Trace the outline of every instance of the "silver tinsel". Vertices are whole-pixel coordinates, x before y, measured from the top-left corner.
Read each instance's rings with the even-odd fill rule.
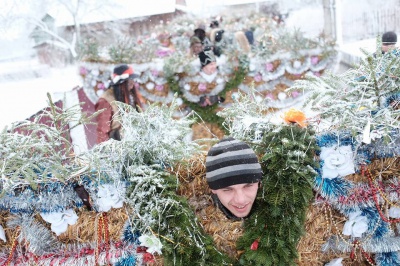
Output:
[[[370,239],[364,243],[362,239],[358,239],[361,244],[361,246],[366,252],[377,253],[384,253],[391,252],[400,251],[400,237],[383,237],[385,238],[374,239]],[[324,252],[332,251],[335,252],[350,252],[353,250],[353,246],[349,245],[356,239],[352,239],[345,241],[338,236],[334,235],[329,238],[325,244],[323,244],[321,250]]]

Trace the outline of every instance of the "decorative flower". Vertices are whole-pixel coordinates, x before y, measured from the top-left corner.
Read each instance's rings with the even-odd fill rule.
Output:
[[[258,73],[258,74],[254,76],[254,80],[257,82],[260,82],[262,80],[262,76]]]
[[[163,91],[164,87],[164,85],[160,84],[162,85],[156,85],[155,88],[157,91]]]
[[[207,87],[205,83],[200,83],[198,86],[198,90],[201,92],[203,92],[207,90]]]
[[[101,82],[99,84],[98,82],[97,88],[100,90],[104,90],[105,89],[105,85]]]
[[[184,87],[185,90],[188,91],[192,88],[191,87],[189,84],[185,84]]]
[[[398,207],[391,207],[389,210],[389,217],[394,218],[400,218],[400,208]]]
[[[92,75],[96,77],[99,76],[100,72],[98,69],[92,69],[91,72]]]
[[[68,225],[74,225],[78,219],[78,217],[72,208],[61,212],[40,213],[41,216],[46,222],[51,223],[51,229],[57,236],[67,231],[68,227]]]
[[[288,97],[287,96],[284,92],[279,92],[278,95],[278,99],[280,100],[284,100]]]
[[[274,67],[272,63],[267,63],[265,66],[266,71],[271,72],[273,71]]]
[[[104,184],[99,186],[97,195],[98,199],[96,200],[96,204],[100,207],[97,209],[101,212],[106,212],[110,210],[112,208],[120,208],[123,206],[123,202],[124,202],[123,198],[120,194],[115,186],[111,184]]]
[[[318,72],[313,72],[314,75],[318,77],[320,77],[322,75]]]
[[[275,100],[275,98],[273,94],[272,93],[268,93],[266,96],[266,98],[268,98],[272,100]]]
[[[79,70],[79,74],[83,76],[87,75],[88,71],[85,67],[81,66]]]
[[[146,84],[146,88],[149,90],[153,90],[155,86],[154,83],[150,82]]]
[[[293,98],[298,98],[296,97],[300,96],[301,93],[297,91],[293,91],[292,90],[291,95]]]
[[[294,60],[293,66],[294,68],[298,68],[301,67],[302,64],[301,61],[297,60],[295,62]]]
[[[328,263],[326,264],[324,265],[326,266],[340,266],[344,265],[342,263],[343,258],[337,258],[332,260]]]
[[[183,103],[183,99],[181,98],[177,98],[176,100],[176,104],[179,106],[181,106]]]
[[[350,235],[353,237],[361,237],[363,233],[367,231],[368,227],[368,218],[362,215],[361,216],[361,211],[357,211],[349,214],[349,218],[344,225],[343,230],[343,234],[346,235]]]
[[[263,100],[264,99],[260,96],[258,94],[255,98],[255,100],[257,103],[261,103]]]
[[[319,57],[317,56],[312,56],[311,59],[311,63],[312,65],[316,65],[319,61]]]
[[[144,246],[147,247],[147,252],[151,253],[152,254],[156,253],[158,254],[162,254],[161,250],[162,248],[162,244],[158,237],[157,237],[153,235],[143,235],[139,237],[140,245],[140,246]]]
[[[159,73],[159,71],[155,70],[151,70],[151,74],[155,77],[158,77]]]
[[[339,176],[345,176],[351,174],[355,172],[355,168],[353,160],[353,154],[351,146],[347,145],[348,146],[341,146],[321,147],[320,159],[324,161],[322,168],[322,178],[326,178],[331,179],[335,178]]]
[[[5,232],[2,226],[0,224],[0,240],[1,238],[4,242],[8,242],[6,240],[6,238]]]
[[[285,122],[290,123],[296,123],[302,127],[306,127],[306,117],[304,113],[300,111],[293,108],[292,108],[285,112],[284,114],[284,118]]]

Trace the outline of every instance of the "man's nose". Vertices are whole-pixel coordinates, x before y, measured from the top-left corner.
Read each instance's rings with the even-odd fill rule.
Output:
[[[235,202],[238,203],[244,203],[246,202],[246,198],[245,193],[241,190],[239,190],[235,192]]]

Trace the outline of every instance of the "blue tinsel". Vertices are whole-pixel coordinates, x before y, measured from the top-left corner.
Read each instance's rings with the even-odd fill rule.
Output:
[[[368,218],[369,223],[368,228],[368,232],[372,232],[373,231],[375,227],[377,222],[379,222],[380,223],[373,233],[373,238],[380,238],[387,237],[389,232],[389,225],[381,219],[379,214],[376,208],[363,208],[362,210],[362,214]]]
[[[136,264],[136,257],[133,255],[129,255],[131,256],[121,258],[118,262],[115,263],[115,266],[135,266]]]
[[[140,232],[138,231],[133,232],[132,228],[128,220],[125,225],[125,229],[124,229],[122,238],[124,242],[139,245],[140,243],[139,239],[140,235]]]
[[[360,152],[364,152],[366,155],[367,153],[370,160],[374,158],[391,158],[400,155],[400,129],[390,131],[387,139],[381,138],[374,141],[370,144],[366,145],[362,145],[360,148]]]
[[[320,174],[315,178],[314,184],[314,188],[318,191],[319,191],[322,196],[327,198],[334,199],[338,198],[338,197],[347,195],[348,191],[348,190],[352,188],[352,183],[345,179],[340,177],[332,179],[322,178]]]
[[[84,204],[82,202],[73,189],[72,184],[57,182],[47,182],[38,184],[38,188],[34,191],[30,186],[7,192],[0,200],[0,210],[9,211],[14,214],[31,213],[36,212],[56,212],[75,207],[80,207]]]
[[[375,256],[375,261],[378,266],[393,266],[400,265],[400,261],[399,254],[398,252],[390,252],[386,253],[376,253]]]
[[[391,95],[386,98],[384,103],[384,107],[389,107],[392,102],[395,101],[400,101],[400,91],[399,93],[395,93]]]
[[[323,147],[340,146],[346,146],[351,145],[352,149],[354,150],[355,139],[353,137],[349,132],[328,132],[330,133],[325,133],[316,137],[316,142],[319,147]]]

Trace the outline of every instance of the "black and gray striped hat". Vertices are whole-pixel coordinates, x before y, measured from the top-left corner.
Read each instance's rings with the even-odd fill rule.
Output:
[[[262,171],[256,155],[252,149],[245,143],[230,137],[222,140],[213,146],[209,151],[206,160],[206,177],[208,184],[211,189],[219,189],[233,185],[248,183],[254,183],[262,179]]]

